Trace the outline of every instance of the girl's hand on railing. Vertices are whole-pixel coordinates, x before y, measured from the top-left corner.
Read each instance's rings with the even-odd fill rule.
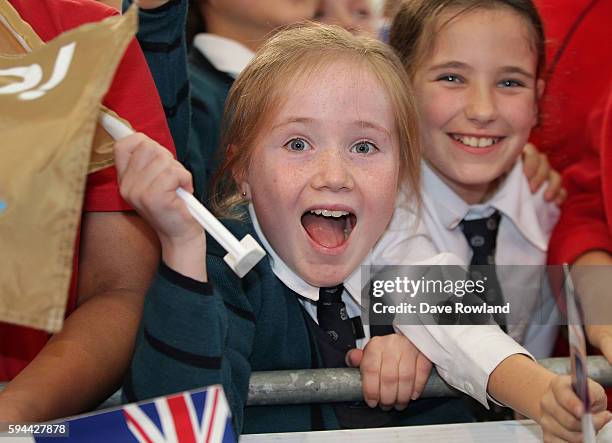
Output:
[[[348,366],[361,368],[364,401],[371,407],[379,406],[386,411],[394,407],[397,411],[405,409],[410,401],[418,399],[424,388],[432,368],[432,364],[405,336],[396,333],[372,338],[363,350],[355,349],[348,352],[346,360]]]

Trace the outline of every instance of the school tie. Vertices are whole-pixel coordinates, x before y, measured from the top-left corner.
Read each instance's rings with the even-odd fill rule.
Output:
[[[346,367],[345,358],[348,351],[356,347],[356,340],[364,337],[363,328],[360,317],[349,318],[345,304],[342,300],[344,289],[343,285],[329,288],[320,288],[317,304],[317,316],[319,327],[317,332],[319,351],[325,368],[335,368]],[[357,402],[343,402],[331,404],[341,428],[355,428],[388,426],[393,422],[396,411],[385,412],[378,408],[372,410],[362,401]]]
[[[481,280],[486,279],[485,286],[487,290],[479,296],[490,305],[499,306],[504,303],[502,291],[497,276],[495,269],[495,258],[497,235],[501,216],[497,209],[491,216],[483,218],[471,220],[463,220],[459,225],[469,244],[473,252],[472,259],[470,263],[469,273],[471,280]],[[494,314],[494,319],[506,332],[505,319],[505,314]]]
[[[319,299],[317,302],[317,317],[319,326],[330,338],[335,345],[339,348],[347,351],[356,347],[356,341],[353,322],[348,315],[345,304],[341,299],[344,288],[342,284],[334,287],[320,288],[319,293]]]

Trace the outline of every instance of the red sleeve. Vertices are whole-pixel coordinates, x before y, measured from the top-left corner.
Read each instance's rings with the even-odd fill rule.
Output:
[[[144,133],[172,151],[176,155],[174,146],[156,88],[141,50],[137,42],[133,41],[128,48],[116,73],[111,87],[104,100],[104,104],[123,118],[129,121],[136,130]],[[119,195],[115,168],[111,167],[89,176],[83,210],[90,211],[125,210],[131,208]]]
[[[166,122],[158,95],[143,55],[135,39],[129,47],[121,62],[109,92],[104,100],[104,104],[129,121],[134,128],[145,133],[175,153],[174,146]],[[23,19],[28,22],[44,41],[48,41],[64,31],[88,22],[99,21],[117,13],[113,9],[92,0],[48,0],[44,1],[22,0],[9,0]],[[48,334],[42,331],[21,327],[0,322],[0,337],[11,337],[11,340],[0,340],[0,381],[10,380],[24,368],[36,355],[48,340]],[[83,211],[117,211],[130,209],[126,202],[121,199],[117,185],[115,168],[108,168],[89,176],[87,186]],[[76,302],[76,286],[78,270],[79,239],[77,237],[73,262],[73,272],[67,308],[67,314],[73,310]]]
[[[553,233],[549,248],[549,260],[550,264],[572,263],[581,255],[590,250],[602,250],[612,253],[612,242],[610,214],[606,215],[606,207],[612,210],[612,190],[609,175],[601,176],[606,169],[606,164],[612,163],[612,132],[609,127],[612,122],[612,93],[607,106],[599,106],[591,115],[588,134],[582,157],[578,162],[567,168],[564,174],[564,184],[568,192],[568,197],[562,208],[560,220]]]
[[[136,130],[144,133],[166,147],[175,155],[175,149],[155,85],[139,45],[135,38],[128,48],[119,66],[109,91],[105,97],[103,103],[123,118],[129,121]],[[23,19],[28,22],[44,41],[48,41],[63,32],[86,23],[98,21],[117,14],[114,9],[93,0],[48,0],[44,2],[37,2],[37,7],[32,7],[31,0],[9,0]],[[91,175],[88,178],[83,211],[107,211],[130,210],[129,206],[119,195],[115,168],[111,167]]]
[[[534,0],[543,19],[546,33],[547,66],[543,77],[546,81],[545,92],[539,105],[540,123],[532,132],[531,139],[541,152],[546,153],[553,167],[561,172],[581,159],[584,149],[588,119],[595,105],[607,94],[609,82],[612,77],[612,60],[608,46],[600,43],[609,40],[610,28],[610,17],[612,17],[612,0]]]

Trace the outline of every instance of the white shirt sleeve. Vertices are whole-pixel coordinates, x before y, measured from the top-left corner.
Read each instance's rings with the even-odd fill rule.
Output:
[[[396,331],[401,332],[414,343],[416,347],[432,361],[441,377],[450,385],[474,398],[488,408],[488,400],[496,401],[487,394],[489,377],[495,368],[504,360],[513,354],[522,354],[534,358],[525,349],[496,325],[452,325],[418,324],[416,325],[395,325]],[[418,219],[418,211],[399,204],[388,230],[372,252],[371,262],[374,266],[397,265],[466,265],[456,256],[449,253],[438,254],[425,226]],[[428,255],[428,260],[422,260]]]
[[[505,333],[496,325],[396,325],[395,329],[402,333],[414,343],[417,347],[436,367],[439,374],[448,384],[474,398],[488,408],[488,399],[498,404],[487,392],[489,377],[496,367],[509,356],[516,354],[523,354],[529,357],[533,358],[525,349]]]

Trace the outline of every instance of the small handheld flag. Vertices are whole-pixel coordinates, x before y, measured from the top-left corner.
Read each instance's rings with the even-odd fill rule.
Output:
[[[564,275],[564,286],[566,298],[569,342],[570,346],[570,357],[572,372],[572,385],[575,392],[582,402],[585,412],[581,420],[584,443],[595,443],[596,439],[592,415],[590,412],[590,401],[588,389],[587,357],[586,350],[586,341],[583,326],[584,322],[584,318],[579,299],[575,296],[575,291],[568,265],[564,263],[563,267]]]

